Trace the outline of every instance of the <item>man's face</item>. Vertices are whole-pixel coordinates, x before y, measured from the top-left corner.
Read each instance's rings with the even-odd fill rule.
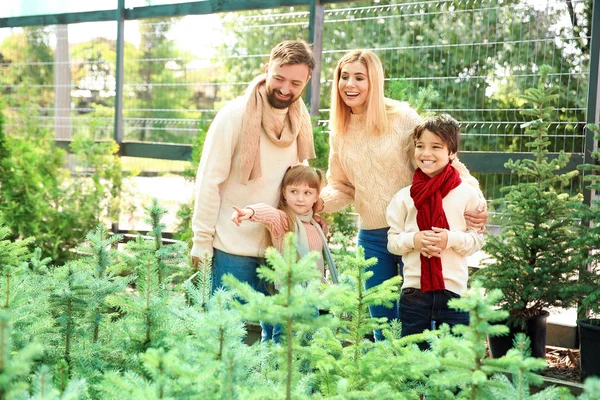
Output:
[[[300,97],[310,77],[310,72],[309,67],[305,64],[294,64],[280,65],[278,61],[274,60],[269,63],[266,68],[267,78],[266,77],[267,99],[271,106],[278,109],[283,109],[287,108]]]

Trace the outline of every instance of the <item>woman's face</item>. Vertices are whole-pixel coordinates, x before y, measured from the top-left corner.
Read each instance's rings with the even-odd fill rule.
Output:
[[[361,114],[365,112],[366,106],[366,102],[369,90],[369,81],[367,68],[359,61],[354,62],[343,65],[340,74],[340,78],[338,84],[338,89],[341,97],[345,104],[351,108],[353,114]]]

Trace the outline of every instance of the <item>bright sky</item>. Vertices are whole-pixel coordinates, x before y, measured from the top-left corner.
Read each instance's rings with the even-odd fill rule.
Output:
[[[191,16],[186,16],[173,25],[169,35],[177,44],[179,49],[189,51],[198,56],[211,56],[215,46],[217,45],[221,36],[221,22],[218,15],[210,14],[211,15]],[[115,40],[117,35],[117,26],[116,22],[96,22],[92,23],[82,23],[69,25],[69,40],[70,44],[85,42],[97,37],[102,37]],[[125,40],[132,43],[137,46],[140,42],[139,21],[135,20],[125,21]],[[0,30],[0,43],[7,37],[13,33],[21,31],[21,28],[4,28]]]

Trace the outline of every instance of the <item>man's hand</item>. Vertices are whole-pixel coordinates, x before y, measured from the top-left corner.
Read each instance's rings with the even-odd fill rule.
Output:
[[[245,208],[241,209],[235,206],[233,206],[234,212],[232,213],[231,220],[239,227],[242,221],[247,220],[248,220],[253,216],[255,212],[253,209],[249,208]]]
[[[475,230],[479,233],[485,232],[488,217],[488,213],[487,211],[486,204],[483,200],[477,209],[477,211],[470,211],[465,212],[464,216],[467,223],[469,227]]]
[[[201,261],[200,257],[196,256],[192,256],[192,264],[195,269],[198,270],[201,263]]]
[[[324,202],[321,197],[318,197],[318,198],[314,205],[313,206],[313,211],[315,214],[321,212],[324,208]]]
[[[207,265],[210,266],[211,264],[211,257],[207,254],[203,255],[205,256],[192,256],[192,264],[194,268],[194,269],[199,270],[203,265]]]
[[[325,237],[327,237],[329,233],[328,231],[328,227],[325,220],[319,215],[317,214],[313,214],[313,219],[318,223],[322,230]]]

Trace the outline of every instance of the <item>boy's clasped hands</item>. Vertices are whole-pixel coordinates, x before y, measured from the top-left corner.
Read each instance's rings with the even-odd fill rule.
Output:
[[[441,257],[441,252],[447,248],[448,235],[447,230],[433,226],[431,230],[425,230],[415,233],[414,238],[414,247],[424,256],[428,258],[435,257]]]

